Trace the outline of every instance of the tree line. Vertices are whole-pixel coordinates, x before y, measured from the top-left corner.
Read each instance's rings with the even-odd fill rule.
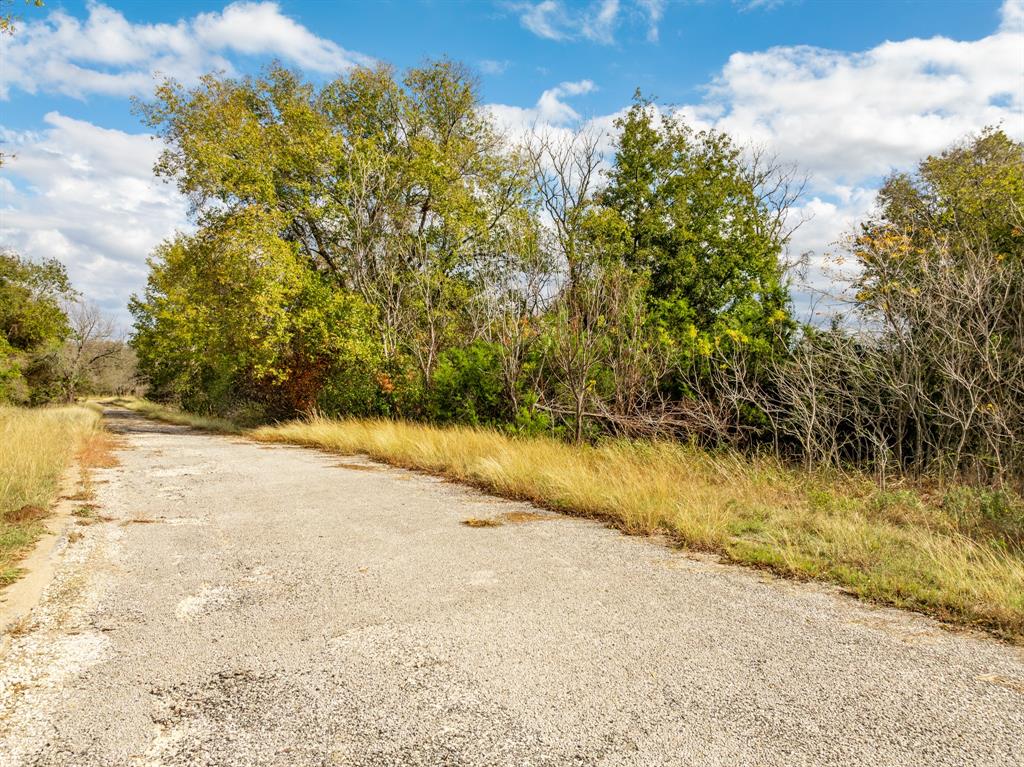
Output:
[[[828,328],[799,324],[793,314],[787,249],[804,183],[796,170],[717,131],[699,131],[638,94],[610,136],[558,129],[536,130],[518,141],[500,132],[482,104],[473,74],[456,62],[441,59],[399,74],[387,66],[360,68],[319,87],[281,66],[242,80],[208,75],[193,89],[168,80],[138,111],[166,144],[155,171],[178,184],[191,203],[196,229],[164,242],[151,257],[147,289],[131,303],[139,364],[154,396],[177,401],[188,409],[256,421],[310,412],[492,425],[520,433],[551,433],[578,441],[612,435],[666,437],[768,451],[811,467],[859,465],[880,475],[935,473],[982,482],[1020,483],[1024,470],[1024,148],[999,129],[989,129],[885,181],[876,212],[843,247],[858,267],[850,298]]]

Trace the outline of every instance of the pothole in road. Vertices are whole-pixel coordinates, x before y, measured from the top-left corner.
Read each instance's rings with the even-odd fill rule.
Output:
[[[382,472],[386,467],[375,464],[365,464],[341,462],[339,463],[333,464],[335,467],[367,472]]]

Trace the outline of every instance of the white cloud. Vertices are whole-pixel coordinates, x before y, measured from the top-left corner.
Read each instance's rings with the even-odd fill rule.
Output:
[[[538,2],[513,3],[510,7],[519,14],[520,23],[529,31],[542,38],[559,41],[584,39],[601,44],[614,44],[615,33],[620,17],[620,0],[597,0],[583,7],[558,0],[542,0]],[[661,0],[636,0],[646,9],[658,7],[660,16]],[[648,10],[648,15],[653,18],[653,10]]]
[[[207,13],[199,15],[192,24],[197,37],[207,48],[214,50],[230,49],[244,54],[255,55],[270,53],[285,56],[303,68],[319,72],[336,73],[360,64],[373,63],[369,57],[347,51],[332,41],[318,37],[305,27],[282,14],[276,2],[250,2],[240,1],[227,6],[222,13]]]
[[[1001,22],[1000,30],[1017,34],[1024,34],[1024,0],[1005,0],[1000,12]]]
[[[733,0],[733,5],[738,7],[741,12],[745,12],[757,10],[771,10],[783,4],[787,0]]]
[[[489,75],[501,75],[505,73],[511,65],[511,62],[504,60],[501,61],[489,59],[484,59],[479,62],[479,68],[482,73]]]
[[[563,6],[556,0],[544,0],[540,3],[519,5],[515,8],[520,11],[520,21],[524,27],[536,35],[547,39],[558,40],[566,39],[571,34],[568,30],[569,21]]]
[[[846,290],[850,279],[855,273],[855,264],[844,256],[844,240],[859,222],[869,214],[874,206],[877,190],[870,187],[840,187],[827,200],[817,195],[803,202],[792,214],[805,222],[793,234],[789,248],[792,260],[806,256],[804,267],[795,274],[792,289],[797,318],[803,321],[819,321],[830,316],[841,302],[850,298]]]
[[[542,124],[549,126],[561,126],[579,121],[581,115],[563,100],[567,97],[587,94],[596,90],[595,84],[589,79],[573,82],[564,82],[543,92],[534,106],[528,108],[498,104],[490,104],[485,107],[499,125],[514,135],[520,135],[535,125]]]
[[[657,42],[659,38],[659,26],[664,12],[665,0],[638,0],[638,4],[643,12],[646,14],[648,25],[647,36],[648,42]]]
[[[535,110],[540,121],[557,125],[580,119],[579,114],[562,99],[566,97],[581,95],[589,93],[595,90],[594,83],[588,79],[575,82],[564,82],[555,87],[544,91],[536,104]]]
[[[6,98],[12,87],[30,92],[55,92],[79,98],[91,93],[120,96],[149,92],[155,72],[191,83],[208,70],[233,71],[228,54],[276,56],[310,70],[332,74],[372,60],[367,57],[347,51],[330,40],[325,40],[283,14],[276,2],[240,2],[229,4],[222,12],[206,13],[171,24],[138,24],[128,21],[120,12],[100,3],[90,3],[84,22],[57,9],[45,19],[20,26],[17,34],[0,41],[4,63],[0,77],[0,97]]]
[[[977,41],[956,41],[941,37],[887,42],[863,53],[847,53],[806,46],[772,48],[763,52],[733,54],[710,88],[705,102],[682,108],[685,114],[744,140],[767,144],[788,159],[798,161],[812,173],[818,189],[857,183],[912,165],[915,161],[987,125],[1001,125],[1018,139],[1024,136],[1024,35],[1005,29]]]
[[[614,42],[614,33],[619,11],[619,0],[601,0],[594,13],[583,18],[582,33],[585,38],[604,44],[610,44]]]
[[[4,144],[14,155],[4,169],[19,181],[19,188],[8,182],[0,188],[0,242],[31,258],[57,257],[66,264],[75,287],[128,323],[125,306],[128,295],[144,286],[146,275],[145,259],[156,244],[179,228],[187,228],[186,203],[173,187],[155,179],[151,171],[161,146],[147,135],[108,130],[52,111],[44,117],[47,128],[40,132],[3,132]]]

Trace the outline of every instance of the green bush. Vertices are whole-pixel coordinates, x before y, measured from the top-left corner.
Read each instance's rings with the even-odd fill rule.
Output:
[[[510,413],[504,396],[497,345],[477,341],[464,348],[453,348],[443,353],[439,361],[428,397],[428,418],[440,422],[458,422],[476,425],[504,423],[509,420]]]

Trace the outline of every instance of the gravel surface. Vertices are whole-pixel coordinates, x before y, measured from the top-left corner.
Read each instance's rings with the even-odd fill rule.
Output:
[[[61,544],[53,581],[0,660],[0,765],[318,765],[758,765],[965,765],[1024,765],[1024,652],[987,638],[949,630],[921,616],[863,605],[822,586],[791,583],[672,550],[654,540],[628,537],[595,523],[560,517],[422,475],[294,447],[261,445],[145,421],[124,411],[110,411],[112,427],[126,434],[119,467],[96,472],[100,520],[74,529]],[[461,520],[498,518],[524,511],[495,527],[467,527]]]

